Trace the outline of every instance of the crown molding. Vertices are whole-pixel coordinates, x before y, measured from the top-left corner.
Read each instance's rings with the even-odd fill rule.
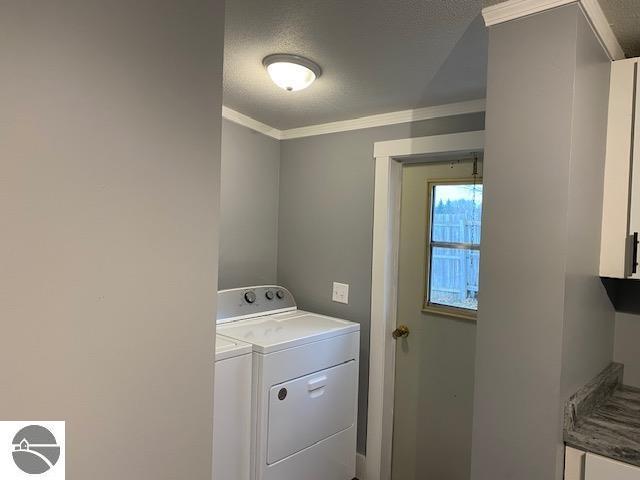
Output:
[[[600,41],[612,60],[618,60],[625,59],[626,56],[615,35],[608,20],[605,15],[598,1],[599,0],[580,0],[580,4],[590,22],[593,29]]]
[[[482,12],[486,25],[491,26],[535,14],[566,5],[577,3],[582,9],[601,43],[611,60],[617,60],[625,58],[624,53],[608,22],[608,21],[597,0],[509,0],[504,2],[484,8]]]
[[[427,120],[435,118],[466,114],[481,112],[485,111],[485,99],[462,102],[441,105],[374,115],[347,120],[290,129],[282,132],[282,139],[289,139],[340,132],[405,123]]]
[[[280,140],[282,139],[282,131],[254,119],[237,111],[222,105],[222,117],[230,121],[258,132],[275,139]]]
[[[509,0],[482,9],[482,14],[484,18],[486,26],[490,26],[542,12],[554,8],[577,2],[574,0]]]
[[[285,140],[332,133],[336,133],[361,129],[427,120],[442,117],[484,112],[486,103],[484,99],[476,100],[441,105],[374,115],[348,120],[314,125],[283,130],[279,130],[229,108],[222,106],[222,116],[226,119],[279,140]]]

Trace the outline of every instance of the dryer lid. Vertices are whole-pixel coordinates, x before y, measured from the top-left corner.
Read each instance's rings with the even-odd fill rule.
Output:
[[[280,350],[326,339],[336,336],[359,331],[361,326],[356,323],[336,318],[311,313],[299,310],[289,312],[259,317],[238,322],[233,322],[218,326],[218,332],[235,339],[252,344],[254,351],[265,354],[271,353]]]

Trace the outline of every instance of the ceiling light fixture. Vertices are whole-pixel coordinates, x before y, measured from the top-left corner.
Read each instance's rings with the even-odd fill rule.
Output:
[[[281,88],[288,91],[298,91],[306,88],[321,75],[322,71],[319,65],[308,59],[297,55],[285,54],[275,54],[267,56],[263,59],[263,63],[274,83]]]

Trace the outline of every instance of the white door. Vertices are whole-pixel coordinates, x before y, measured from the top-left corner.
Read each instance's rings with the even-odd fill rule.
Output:
[[[433,238],[439,242],[429,246],[431,219],[430,190],[436,180],[453,180],[452,185],[469,185],[464,179],[473,178],[473,164],[467,161],[462,163],[412,164],[403,166],[399,262],[397,324],[406,326],[409,336],[397,338],[393,438],[392,480],[469,480],[470,470],[476,324],[464,316],[465,310],[438,309],[438,303],[473,307],[477,285],[471,277],[480,253],[474,248],[463,248],[472,229],[479,229],[477,210],[474,205],[482,200],[466,195],[473,190],[472,186],[461,193],[455,188],[449,189],[448,199],[440,195],[437,201],[450,202],[447,216],[440,216],[437,221],[445,224]],[[431,266],[438,274],[432,286],[432,305],[425,305],[430,256],[433,251],[436,258]],[[443,247],[446,240],[455,240],[461,250]],[[468,218],[462,214],[466,209],[475,212],[476,218]]]

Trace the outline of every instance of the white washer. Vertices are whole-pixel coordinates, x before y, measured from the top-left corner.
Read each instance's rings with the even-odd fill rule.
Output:
[[[216,335],[215,373],[214,382],[214,407],[213,480],[250,480],[251,432],[252,345],[220,335]]]
[[[359,349],[359,324],[339,319],[298,310],[290,291],[278,286],[260,286],[220,291],[218,297],[218,333],[253,345],[253,380],[252,397],[254,412],[252,443],[252,480],[352,480],[355,475],[357,401]]]

